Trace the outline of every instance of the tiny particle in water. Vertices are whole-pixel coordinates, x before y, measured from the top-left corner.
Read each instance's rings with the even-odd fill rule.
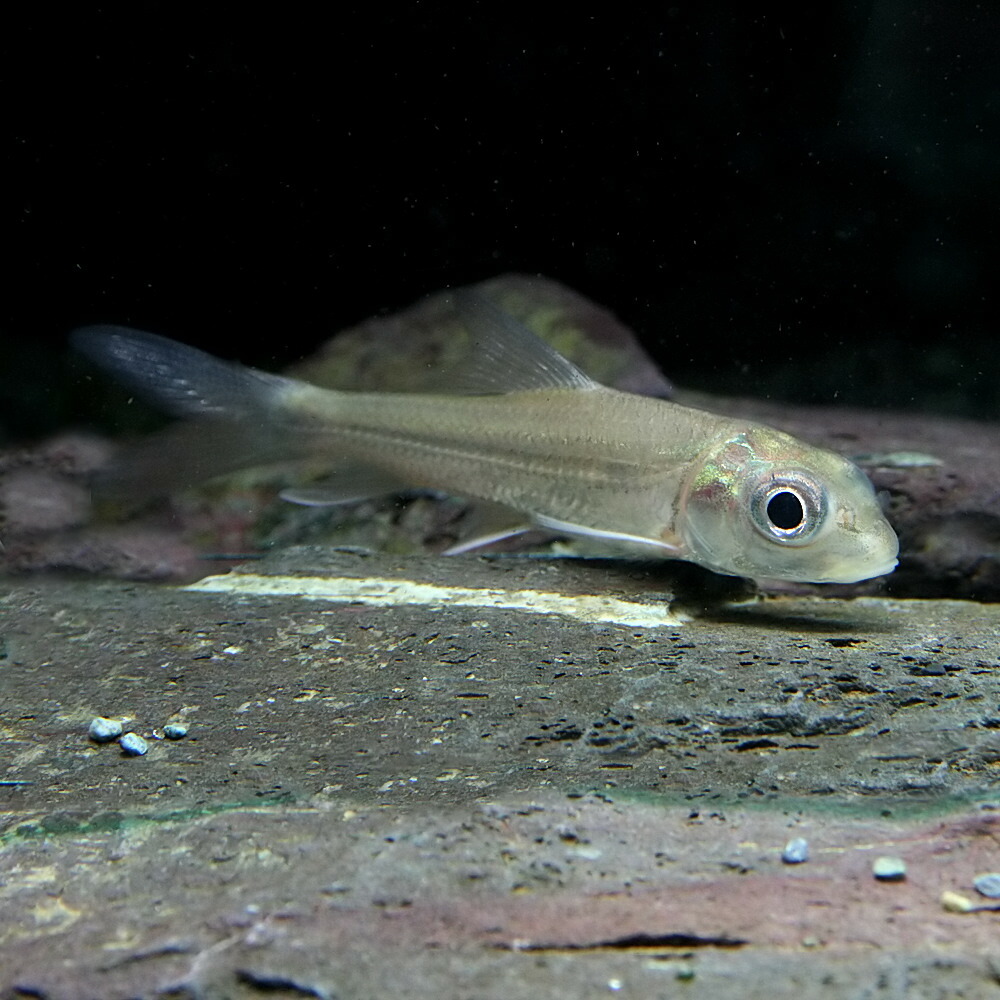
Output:
[[[148,744],[144,739],[134,732],[130,732],[120,736],[119,743],[124,754],[131,756],[138,756],[145,755],[148,750]]]
[[[782,852],[782,861],[787,864],[797,864],[806,862],[809,858],[809,845],[807,840],[798,836],[788,841]]]
[[[994,899],[1000,898],[1000,873],[992,872],[978,875],[973,882],[974,888],[982,895]]]
[[[881,881],[903,881],[906,877],[906,864],[901,858],[893,856],[880,856],[873,861],[872,872],[875,878]]]
[[[171,723],[164,726],[163,735],[169,740],[178,740],[183,738],[187,735],[188,731],[187,727],[181,724],[175,723]]]
[[[95,717],[91,722],[88,729],[88,735],[94,742],[105,743],[116,740],[122,735],[123,729],[122,723],[118,720],[101,717]]]

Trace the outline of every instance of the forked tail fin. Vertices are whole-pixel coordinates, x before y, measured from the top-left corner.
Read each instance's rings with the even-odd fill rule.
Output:
[[[316,439],[291,408],[283,405],[299,382],[216,358],[200,350],[156,335],[117,326],[91,326],[74,331],[72,345],[138,395],[175,416],[190,418],[127,451],[119,461],[93,484],[99,492],[135,503],[220,475],[253,466],[299,461],[310,456]]]
[[[238,419],[272,409],[284,393],[295,385],[290,379],[218,359],[196,348],[156,335],[120,326],[102,325],[81,328],[73,332],[71,339],[74,347],[143,398],[176,416]]]

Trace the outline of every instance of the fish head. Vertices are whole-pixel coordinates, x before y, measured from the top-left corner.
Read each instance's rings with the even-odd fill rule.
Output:
[[[677,523],[688,559],[724,574],[815,583],[851,583],[886,574],[896,567],[899,541],[884,516],[869,480],[854,464],[834,453],[807,445],[786,434],[758,424],[708,449],[694,469],[679,500]]]

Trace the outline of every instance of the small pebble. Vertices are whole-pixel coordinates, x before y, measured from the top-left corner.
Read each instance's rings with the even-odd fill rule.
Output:
[[[94,742],[105,743],[116,740],[122,735],[123,729],[122,723],[118,720],[101,717],[95,717],[91,722],[88,729],[88,735]]]
[[[872,872],[875,878],[881,881],[903,881],[906,877],[906,864],[901,858],[892,856],[880,856],[873,861]]]
[[[119,743],[123,752],[129,756],[138,756],[145,755],[148,750],[148,744],[144,739],[134,732],[130,732],[120,736]]]
[[[787,864],[797,864],[806,862],[809,858],[809,845],[807,840],[798,836],[788,841],[782,852],[782,861]]]
[[[996,899],[1000,898],[1000,873],[993,872],[977,875],[973,882],[974,888],[982,895],[992,899]]]
[[[948,912],[957,913],[968,913],[975,909],[975,905],[966,897],[956,892],[949,890],[945,890],[942,894],[940,899],[942,907]]]
[[[178,740],[184,738],[188,732],[187,726],[176,723],[172,723],[164,726],[163,735],[170,740]]]

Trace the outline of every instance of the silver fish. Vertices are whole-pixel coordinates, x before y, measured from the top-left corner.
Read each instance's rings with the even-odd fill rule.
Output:
[[[851,583],[888,573],[895,567],[899,545],[864,474],[847,460],[763,425],[723,417],[662,400],[620,392],[598,384],[522,325],[489,303],[463,301],[458,308],[476,342],[476,359],[453,395],[335,391],[222,361],[194,348],[151,334],[109,325],[76,330],[75,345],[127,385],[178,415],[198,418],[182,451],[194,477],[270,462],[321,458],[335,473],[319,487],[288,491],[285,498],[302,503],[332,503],[409,486],[492,501],[526,515],[524,526],[610,542],[644,554],[686,560],[724,574],[795,581]],[[169,448],[156,458],[160,468],[175,464]]]

